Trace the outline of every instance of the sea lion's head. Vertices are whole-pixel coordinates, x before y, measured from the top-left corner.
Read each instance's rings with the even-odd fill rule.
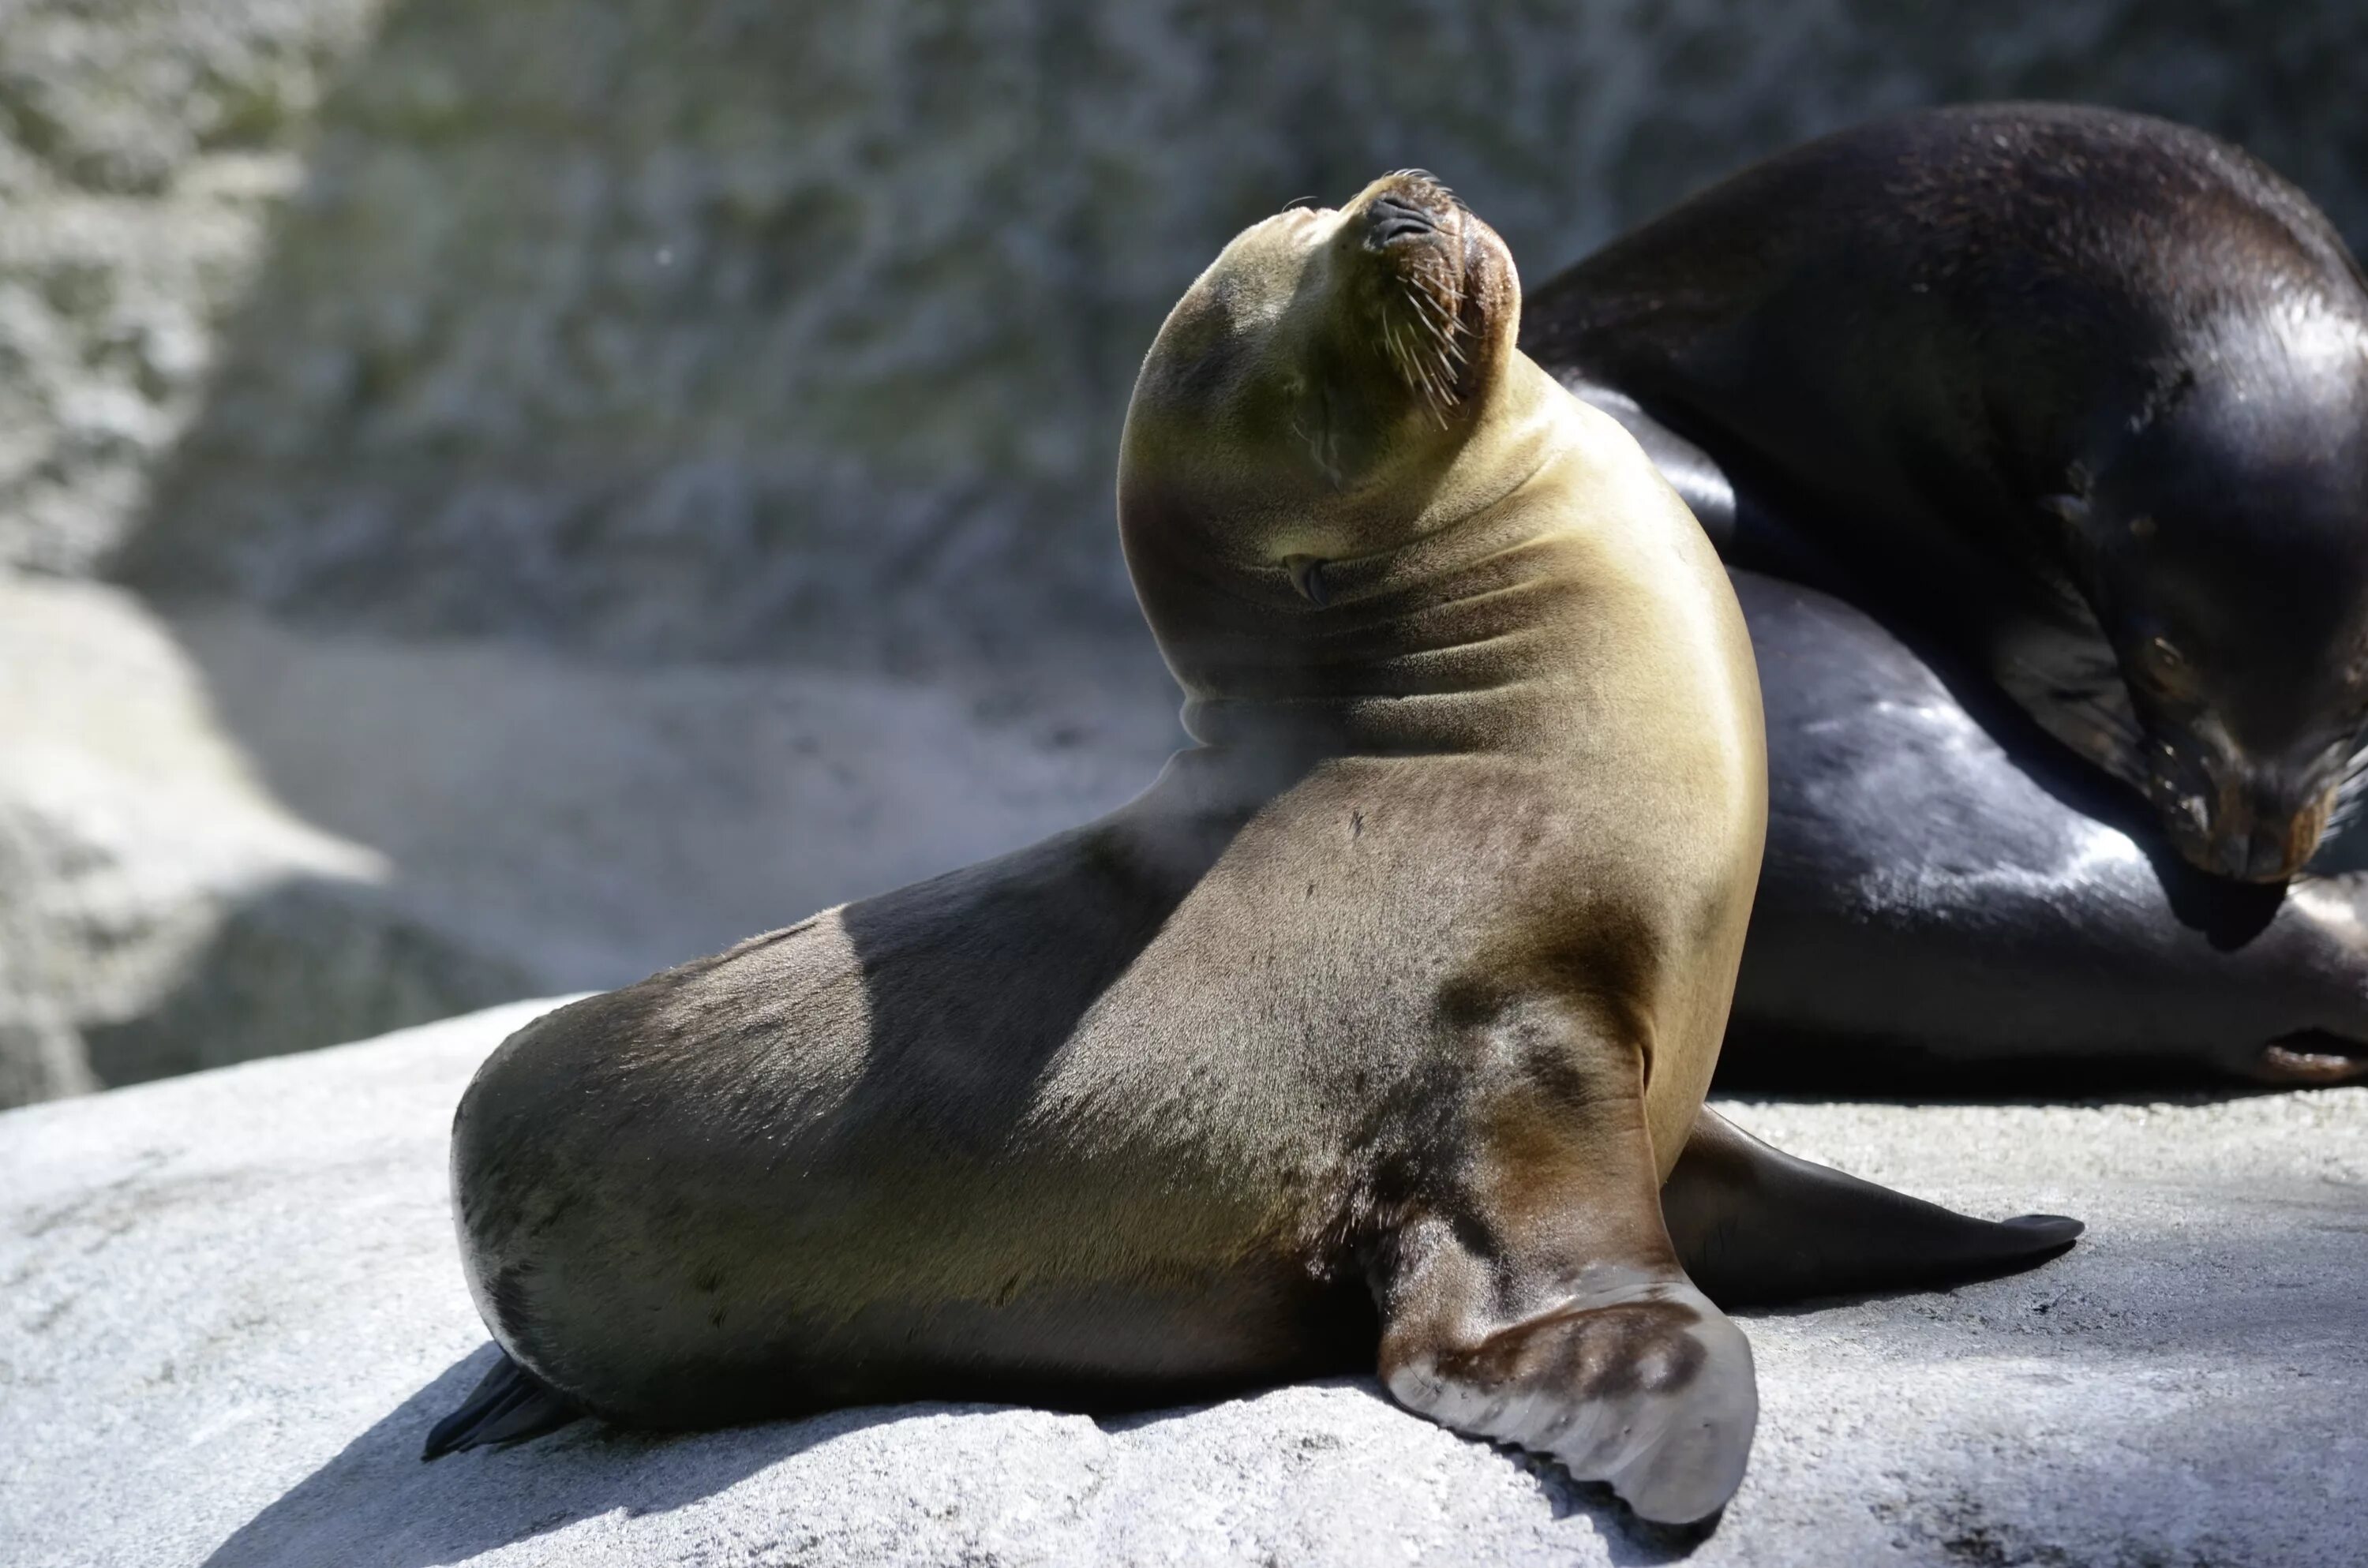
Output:
[[[2145,792],[2183,858],[2217,876],[2281,882],[2304,869],[2336,812],[2368,719],[2368,331],[2357,319],[2299,307],[2286,320],[2230,324],[2204,338],[2211,350],[2167,371],[2136,409],[2114,420],[2055,508],[2070,526],[2074,574],[2116,657],[2120,687],[2080,730],[2095,756]]]
[[[1480,504],[1503,466],[1463,460],[1497,404],[1519,325],[1519,277],[1503,241],[1439,181],[1420,170],[1379,178],[1341,208],[1287,208],[1235,238],[1172,309],[1145,358],[1128,414],[1120,465],[1121,532],[1147,615],[1188,690],[1197,664],[1224,655],[1205,644],[1231,634],[1209,617],[1212,597],[1286,612],[1326,604],[1338,590],[1326,567],[1394,550]]]

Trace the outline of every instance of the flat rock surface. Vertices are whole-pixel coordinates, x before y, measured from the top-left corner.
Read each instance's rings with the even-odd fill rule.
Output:
[[[1115,1420],[969,1405],[876,1408],[722,1433],[660,1439],[582,1424],[532,1445],[419,1463],[422,1435],[485,1368],[491,1352],[461,1282],[447,1210],[443,1153],[450,1109],[477,1061],[546,1003],[525,1003],[346,1047],[0,1114],[0,1557],[11,1565],[312,1565],[1169,1562],[1831,1563],[2117,1564],[2360,1563],[2368,1554],[2368,1091],[2349,1089],[2169,1105],[1954,1106],[1727,1104],[1736,1119],[1793,1150],[1981,1212],[2071,1211],[2092,1227],[2075,1252],[2034,1273],[1956,1290],[1748,1316],[1765,1409],[1748,1480],[1713,1533],[1697,1542],[1637,1528],[1602,1493],[1397,1411],[1368,1382],[1350,1380]]]

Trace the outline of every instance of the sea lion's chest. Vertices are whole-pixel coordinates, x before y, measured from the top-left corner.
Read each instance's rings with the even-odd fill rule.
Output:
[[[1335,1073],[1367,1079],[1423,1057],[1439,1028],[1440,994],[1508,948],[1531,950],[1560,930],[1579,931],[1615,906],[1622,919],[1654,918],[1634,911],[1636,869],[1601,801],[1548,758],[1427,756],[1330,760],[1253,815],[1084,1018],[1065,1055],[1081,1076],[1139,1072],[1144,1062],[1175,1063],[1178,1087],[1201,1095],[1319,1093]]]

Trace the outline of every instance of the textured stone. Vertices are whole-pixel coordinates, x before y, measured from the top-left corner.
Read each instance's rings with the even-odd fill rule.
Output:
[[[620,670],[487,641],[426,643],[287,630],[238,609],[165,622],[119,589],[0,574],[0,1106],[336,1041],[521,994],[624,983],[844,900],[985,857],[1089,818],[1148,785],[1177,737],[1171,688],[1140,658],[1040,671],[1026,684],[709,665]]]
[[[427,1568],[427,1564],[1613,1563],[1668,1561],[1684,1547],[1535,1460],[1457,1437],[1398,1410],[1360,1379],[1102,1421],[1027,1409],[910,1404],[671,1438],[578,1425],[532,1445],[418,1462],[427,1426],[463,1395],[490,1354],[458,1273],[444,1176],[450,1109],[483,1053],[547,1003],[529,1003],[347,1047],[0,1115],[0,1538],[12,1568]],[[1728,1114],[1791,1148],[1984,1212],[2073,1211],[2092,1226],[2074,1252],[2036,1272],[1951,1291],[1748,1315],[1765,1411],[1747,1483],[1694,1564],[1966,1564],[2164,1568],[2356,1564],[2368,1490],[2368,1305],[2357,1287],[2361,1240],[2368,1232],[2368,1088],[2171,1104],[1924,1106],[1737,1103]]]
[[[1092,818],[1147,787],[1180,737],[1175,691],[1143,640],[1134,657],[1033,667],[1021,686],[988,672],[947,672],[926,683],[870,672],[673,664],[619,668],[498,642],[323,635],[229,613],[176,619],[175,633],[207,676],[224,722],[295,811],[400,865],[405,893],[444,928],[525,962],[548,989],[617,985],[842,902],[985,858]]]
[[[1110,460],[1133,372],[1164,311],[1233,232],[1296,196],[1338,200],[1382,169],[1421,164],[1457,185],[1534,277],[1753,156],[1869,115],[1961,97],[2076,96],[2168,112],[2244,140],[2320,197],[2356,237],[2368,230],[2368,104],[2344,66],[2368,43],[2368,10],[2317,0],[2246,21],[2205,0],[2020,0],[1961,19],[1872,0],[1675,0],[1671,3],[1204,6],[1188,0],[1031,0],[787,7],[761,0],[411,0],[347,63],[248,303],[228,324],[218,381],[163,481],[128,567],[145,587],[229,594],[295,613],[404,631],[487,631],[645,653],[803,656],[852,665],[1043,640],[1053,626],[1133,635],[1132,608],[1110,536]]]
[[[380,0],[14,0],[0,8],[0,562],[62,574],[86,574],[109,555],[145,506],[154,469],[188,422],[203,393],[222,321],[246,294],[276,202],[300,180],[305,139],[324,85],[371,35]]]
[[[0,578],[0,1106],[336,1041],[476,1006],[534,988],[523,968],[434,930],[392,888],[384,857],[299,822],[276,801],[222,733],[191,665],[135,599],[96,585]]]

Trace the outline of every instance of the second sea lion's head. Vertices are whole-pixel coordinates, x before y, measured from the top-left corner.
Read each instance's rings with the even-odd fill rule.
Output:
[[[2362,788],[2356,760],[2368,722],[2368,311],[2306,310],[2293,301],[2273,322],[2247,318],[2194,328],[2193,367],[2179,366],[2134,415],[2115,421],[2075,481],[2080,494],[2055,498],[2078,583],[2116,658],[2118,682],[2076,682],[2086,716],[2057,730],[2146,794],[2181,857],[2210,873],[2256,882],[2282,882],[2304,869],[2347,795]]]

